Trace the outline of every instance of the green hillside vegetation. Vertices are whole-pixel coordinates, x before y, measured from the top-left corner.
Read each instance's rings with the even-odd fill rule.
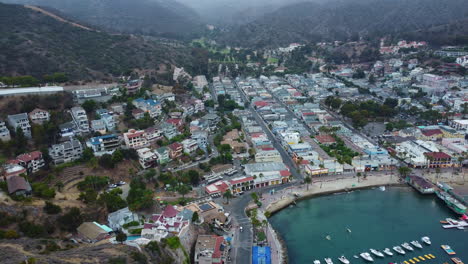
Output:
[[[131,35],[111,35],[106,33],[87,30],[73,26],[68,23],[61,22],[42,13],[17,5],[0,4],[0,51],[0,76],[30,75],[34,77],[42,79],[47,75],[59,72],[65,73],[69,80],[101,78],[112,75],[118,76],[125,72],[136,68],[143,69],[158,69],[159,65],[175,64],[185,66],[190,70],[191,58],[190,49],[179,45],[178,47],[149,40]]]

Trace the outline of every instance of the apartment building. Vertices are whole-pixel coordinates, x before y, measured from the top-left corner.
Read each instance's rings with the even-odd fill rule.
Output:
[[[21,129],[26,137],[30,138],[32,137],[31,130],[31,126],[29,122],[28,115],[25,113],[19,113],[21,114],[9,115],[7,116],[8,124],[11,126],[16,130],[19,128]]]
[[[53,161],[55,165],[73,161],[77,160],[81,158],[83,153],[83,149],[82,145],[79,140],[75,139],[71,139],[71,140],[63,142],[63,143],[52,145],[49,149],[49,154]]]

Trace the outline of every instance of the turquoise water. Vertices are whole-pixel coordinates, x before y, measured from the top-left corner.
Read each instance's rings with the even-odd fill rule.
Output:
[[[127,237],[127,241],[131,241],[135,240],[142,237],[140,236],[142,235],[135,235],[133,236],[129,236]]]
[[[451,230],[444,230],[439,222],[448,217],[457,218],[435,195],[423,196],[409,188],[387,188],[386,192],[378,189],[356,191],[349,193],[331,195],[314,198],[299,202],[297,207],[290,207],[279,212],[270,218],[270,222],[286,242],[290,263],[312,263],[316,258],[324,264],[324,257],[331,257],[335,263],[341,263],[336,259],[343,254],[353,263],[365,263],[364,259],[354,259],[353,256],[363,252],[370,252],[369,248],[381,250],[415,240],[419,240],[423,236],[429,236],[432,242],[431,246],[423,245],[423,249],[418,249],[403,256],[395,256],[381,259],[374,258],[375,263],[401,262],[405,260],[426,254],[433,254],[437,259],[418,262],[440,264],[445,262],[452,263],[449,257],[441,248],[441,244],[448,244],[457,252],[456,256],[468,264],[468,231],[455,229]],[[332,240],[325,239],[328,234]],[[351,233],[347,232],[347,228],[351,229]]]

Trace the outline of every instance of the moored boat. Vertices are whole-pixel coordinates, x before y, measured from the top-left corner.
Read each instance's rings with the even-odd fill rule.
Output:
[[[393,256],[393,254],[389,248],[386,248],[382,251],[389,256]]]
[[[441,246],[444,251],[449,255],[454,255],[457,253],[448,245],[443,245]]]
[[[411,251],[415,251],[414,250],[409,244],[410,243],[405,242],[402,244],[400,245],[407,250]]]
[[[455,257],[450,259],[456,264],[464,264],[461,260],[460,258]]]
[[[379,257],[384,257],[384,254],[379,251],[374,249],[370,249],[370,252],[375,255]]]
[[[370,254],[366,252],[362,253],[361,252],[360,256],[367,261],[371,262],[375,261],[374,260]]]
[[[418,248],[422,249],[422,245],[417,241],[411,241],[410,243],[414,246]]]
[[[406,253],[400,246],[396,246],[392,248],[394,249],[392,250],[394,250],[398,253],[402,255],[404,255]]]
[[[314,260],[313,263],[316,264],[320,264],[320,261],[318,260]]]
[[[348,259],[343,255],[342,256],[338,258],[341,263],[345,264],[349,264],[350,263]]]
[[[431,242],[429,237],[425,236],[421,238],[422,241],[428,245],[431,245]]]
[[[333,264],[333,260],[332,262],[331,258],[326,258],[324,259],[327,264]]]

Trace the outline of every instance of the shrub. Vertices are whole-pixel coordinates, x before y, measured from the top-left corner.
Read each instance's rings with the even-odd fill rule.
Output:
[[[19,228],[21,232],[25,234],[27,236],[32,238],[36,238],[44,236],[46,233],[45,229],[42,226],[34,224],[34,223],[26,221],[19,223]]]
[[[46,201],[44,208],[43,208],[46,213],[49,214],[56,214],[61,213],[62,210],[60,206],[53,204],[52,202]]]
[[[54,198],[56,194],[54,189],[49,187],[47,184],[43,183],[33,183],[32,185],[33,193],[35,196],[46,199],[50,199]]]

